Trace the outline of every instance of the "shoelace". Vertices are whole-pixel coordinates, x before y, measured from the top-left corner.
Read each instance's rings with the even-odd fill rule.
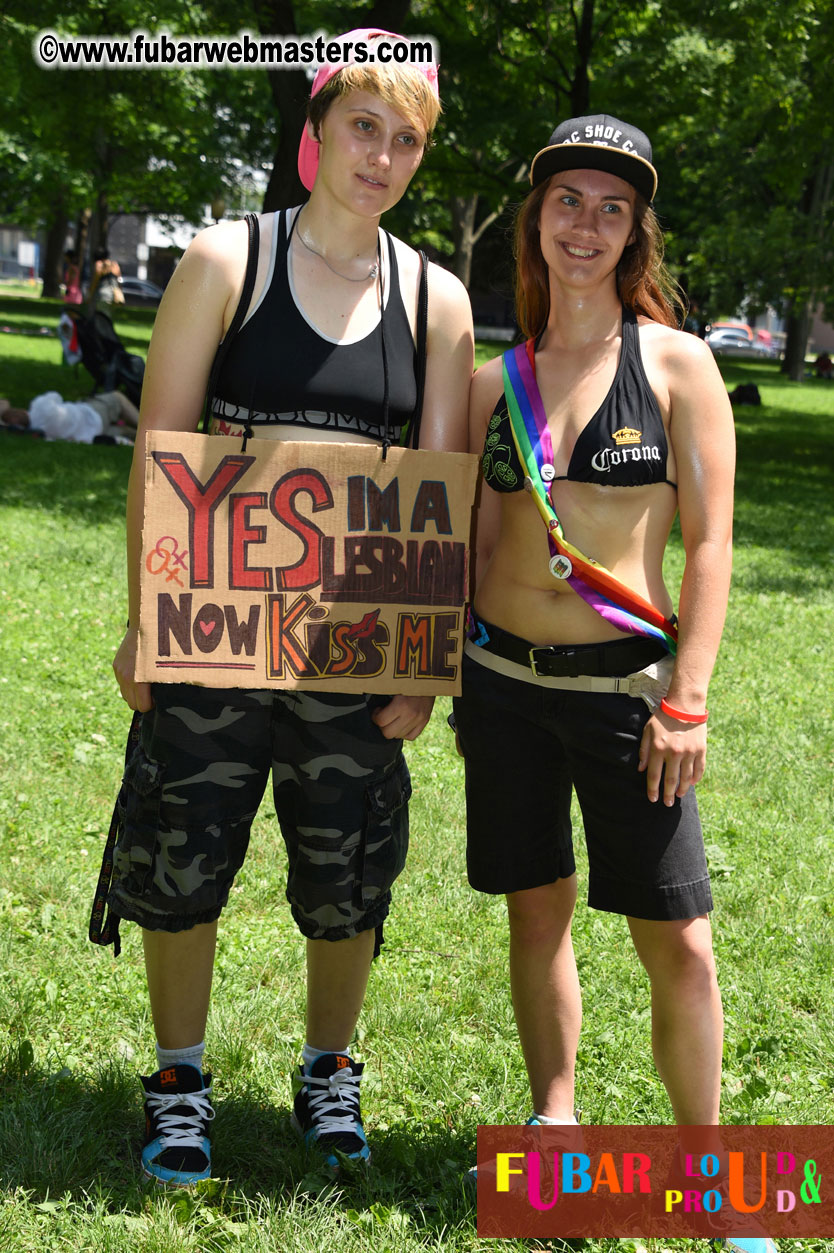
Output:
[[[214,1119],[215,1113],[209,1099],[211,1087],[204,1091],[195,1093],[149,1093],[146,1098],[156,1119],[156,1125],[165,1147],[191,1147],[202,1148],[207,1123]],[[188,1106],[194,1113],[178,1108],[176,1113],[165,1112],[175,1106],[179,1107]]]
[[[359,1095],[360,1076],[348,1068],[344,1068],[327,1077],[304,1076],[305,1085],[322,1090],[309,1092],[308,1101],[318,1134],[344,1133],[355,1134],[360,1114]]]

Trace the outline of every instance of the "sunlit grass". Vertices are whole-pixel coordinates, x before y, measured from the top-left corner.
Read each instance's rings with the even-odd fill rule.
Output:
[[[477,1123],[523,1121],[530,1109],[508,993],[506,925],[502,901],[473,894],[465,883],[462,773],[441,703],[429,729],[408,752],[415,784],[410,861],[397,886],[382,958],[376,965],[355,1046],[368,1067],[363,1096],[375,1162],[370,1172],[328,1190],[289,1130],[290,1075],[303,1037],[303,948],[284,899],[285,854],[267,805],[256,820],[251,852],[222,924],[208,1043],[217,1096],[214,1167],[219,1179],[196,1197],[146,1193],[136,1181],[142,1110],[137,1075],[154,1065],[138,933],[126,926],[120,959],[86,942],[88,915],[121,764],[128,714],[116,693],[109,662],[124,625],[123,512],[129,449],[51,445],[0,435],[0,996],[0,1250],[169,1253],[226,1250],[374,1253],[545,1249],[531,1241],[477,1241],[473,1201],[461,1181],[474,1156]],[[764,406],[736,411],[740,451],[736,569],[730,616],[711,694],[710,764],[699,795],[716,895],[714,925],[727,1024],[723,1111],[726,1121],[831,1122],[834,1111],[834,904],[831,768],[834,761],[831,648],[834,457],[831,438],[834,386],[785,383],[773,367],[729,366],[726,381],[756,380]],[[578,1103],[589,1122],[665,1122],[672,1114],[651,1060],[647,982],[632,956],[623,920],[579,907],[575,942],[587,1004],[580,1052]],[[36,391],[58,342],[11,336],[0,340],[0,379],[13,364]],[[639,1253],[640,1241],[588,1241],[594,1253]],[[786,1242],[783,1253],[822,1253],[829,1240]],[[685,1253],[695,1243],[651,1241],[648,1253]],[[680,574],[682,554],[676,539],[668,561],[671,579]]]

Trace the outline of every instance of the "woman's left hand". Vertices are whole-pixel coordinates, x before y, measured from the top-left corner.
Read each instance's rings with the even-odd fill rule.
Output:
[[[386,705],[373,712],[372,718],[386,738],[395,739],[416,740],[429,722],[435,700],[434,696],[397,695]]]
[[[706,724],[685,724],[657,710],[645,726],[640,748],[638,770],[646,772],[647,794],[650,802],[657,802],[660,795],[661,776],[663,780],[663,803],[672,806],[676,798],[682,798],[691,786],[699,782],[704,775],[706,756]]]

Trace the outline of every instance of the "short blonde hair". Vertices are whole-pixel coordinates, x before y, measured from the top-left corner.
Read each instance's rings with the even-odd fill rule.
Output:
[[[419,70],[407,66],[382,64],[367,65],[358,63],[347,65],[338,72],[308,101],[307,116],[312,124],[316,138],[320,139],[320,125],[334,101],[356,91],[365,91],[375,95],[406,118],[410,123],[423,129],[426,134],[426,150],[431,146],[432,133],[442,110],[441,105],[425,76]]]

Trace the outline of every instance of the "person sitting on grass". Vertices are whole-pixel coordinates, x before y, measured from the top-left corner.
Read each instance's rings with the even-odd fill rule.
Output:
[[[66,402],[57,391],[50,391],[34,398],[27,409],[13,407],[8,399],[0,397],[0,425],[40,432],[46,440],[86,443],[101,442],[134,442],[139,415],[136,407],[124,394],[116,391],[105,392],[78,402]]]

